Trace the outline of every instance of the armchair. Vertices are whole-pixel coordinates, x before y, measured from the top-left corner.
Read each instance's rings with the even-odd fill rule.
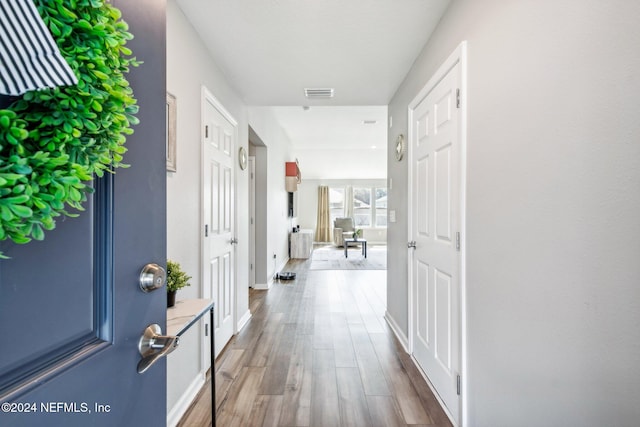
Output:
[[[346,218],[337,218],[334,220],[333,239],[335,246],[344,246],[344,238],[351,238],[355,230],[353,218],[348,217]]]

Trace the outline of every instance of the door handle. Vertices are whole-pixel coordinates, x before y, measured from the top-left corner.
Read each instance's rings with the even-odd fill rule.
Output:
[[[238,243],[238,239],[234,237],[234,239],[233,237],[230,241],[230,244],[236,244]]]
[[[139,351],[142,357],[137,366],[137,372],[141,374],[147,371],[156,361],[170,353],[177,348],[179,341],[179,337],[175,336],[165,336],[161,335],[161,327],[157,324],[150,324],[145,330],[143,335],[140,339],[138,346]]]
[[[407,247],[410,249],[416,249],[416,241],[410,241],[409,243],[408,241]]]

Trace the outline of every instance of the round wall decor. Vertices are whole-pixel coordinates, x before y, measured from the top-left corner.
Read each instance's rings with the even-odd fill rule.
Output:
[[[247,153],[244,147],[240,147],[238,155],[238,160],[241,170],[245,170],[247,167],[247,162],[248,160]]]
[[[396,140],[395,152],[396,160],[400,162],[403,158],[406,150],[405,142],[403,134],[399,134]]]

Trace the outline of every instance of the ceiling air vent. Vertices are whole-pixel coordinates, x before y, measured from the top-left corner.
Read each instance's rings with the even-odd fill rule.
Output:
[[[306,88],[304,89],[305,93],[305,96],[310,99],[315,98],[330,98],[334,97],[334,89],[332,88]]]

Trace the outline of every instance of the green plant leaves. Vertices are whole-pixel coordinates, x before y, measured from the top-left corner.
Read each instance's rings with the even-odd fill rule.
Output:
[[[166,285],[167,291],[175,291],[186,286],[190,286],[190,283],[188,283],[191,278],[187,273],[182,270],[181,265],[177,262],[171,260],[167,260],[167,276]]]
[[[139,122],[134,115],[138,110],[132,89],[125,77],[131,67],[140,64],[125,45],[132,37],[125,22],[121,20],[121,12],[104,0],[34,0],[40,14],[54,37],[63,56],[79,79],[78,85],[27,92],[7,109],[0,109],[0,241],[8,239],[20,243],[44,239],[46,231],[54,229],[56,217],[75,216],[93,189],[92,180],[125,165],[124,160],[126,136],[133,133],[132,126]]]

